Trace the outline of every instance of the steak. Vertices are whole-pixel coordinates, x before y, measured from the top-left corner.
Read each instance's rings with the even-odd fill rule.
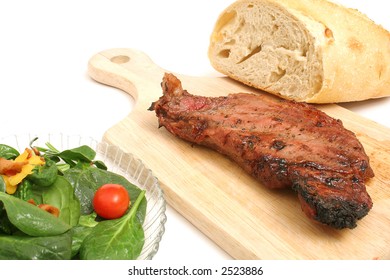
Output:
[[[192,95],[182,88],[181,82],[173,74],[165,73],[162,83],[163,95],[158,101],[153,102],[149,110],[154,110],[158,118],[159,127],[165,127],[170,133],[192,143],[209,147],[227,156],[255,178],[263,185],[270,188],[282,188],[291,187],[298,195],[302,210],[311,219],[337,229],[354,228],[358,220],[365,216],[373,206],[372,201],[366,190],[365,181],[374,175],[363,147],[353,132],[344,128],[342,122],[330,117],[310,104],[283,100],[264,94],[237,93],[219,97],[208,97]]]

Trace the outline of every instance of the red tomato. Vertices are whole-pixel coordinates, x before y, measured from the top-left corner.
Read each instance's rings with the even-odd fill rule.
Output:
[[[96,213],[101,217],[107,219],[114,219],[119,218],[124,215],[129,206],[130,199],[127,191],[122,185],[116,184],[105,184],[98,189],[95,194],[93,200],[93,206]]]

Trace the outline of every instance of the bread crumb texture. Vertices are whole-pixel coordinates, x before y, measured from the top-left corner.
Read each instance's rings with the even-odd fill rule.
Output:
[[[323,0],[278,0],[239,0],[224,10],[217,21],[211,36],[209,51],[210,62],[216,70],[250,86],[290,99],[315,103],[341,102],[366,99],[390,95],[389,86],[390,37],[389,32],[376,25],[361,13]],[[362,79],[367,81],[362,88]]]

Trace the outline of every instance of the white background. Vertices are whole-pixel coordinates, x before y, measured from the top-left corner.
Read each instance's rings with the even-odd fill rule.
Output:
[[[126,116],[131,110],[133,101],[128,95],[118,90],[96,83],[87,76],[87,63],[90,57],[103,50],[111,48],[137,48],[148,54],[156,64],[169,71],[198,76],[220,76],[210,65],[207,56],[207,50],[210,33],[219,13],[233,1],[229,0],[176,0],[152,1],[112,0],[108,1],[90,0],[73,1],[35,0],[15,0],[0,2],[0,124],[0,136],[30,132],[36,133],[59,132],[88,135],[100,140],[105,131]],[[231,259],[228,255],[183,218],[174,210],[168,207],[166,229],[157,254],[154,259],[162,261],[203,262]],[[390,127],[390,98],[344,104],[348,108],[375,121]],[[339,0],[339,2],[358,9],[389,30],[390,26],[389,11],[384,0]]]

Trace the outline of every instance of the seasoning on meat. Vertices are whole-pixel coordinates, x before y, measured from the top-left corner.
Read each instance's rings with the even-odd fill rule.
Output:
[[[309,218],[337,229],[356,227],[356,222],[367,214],[372,207],[372,201],[366,190],[365,180],[375,175],[369,164],[369,159],[354,133],[344,128],[341,121],[331,118],[323,112],[308,104],[276,99],[267,95],[240,93],[217,97],[194,96],[182,89],[181,82],[173,74],[165,73],[162,83],[163,95],[148,109],[156,112],[160,127],[164,126],[169,132],[189,142],[209,147],[227,156],[233,160],[265,186],[271,188],[280,188],[291,187],[297,192],[303,211]]]

